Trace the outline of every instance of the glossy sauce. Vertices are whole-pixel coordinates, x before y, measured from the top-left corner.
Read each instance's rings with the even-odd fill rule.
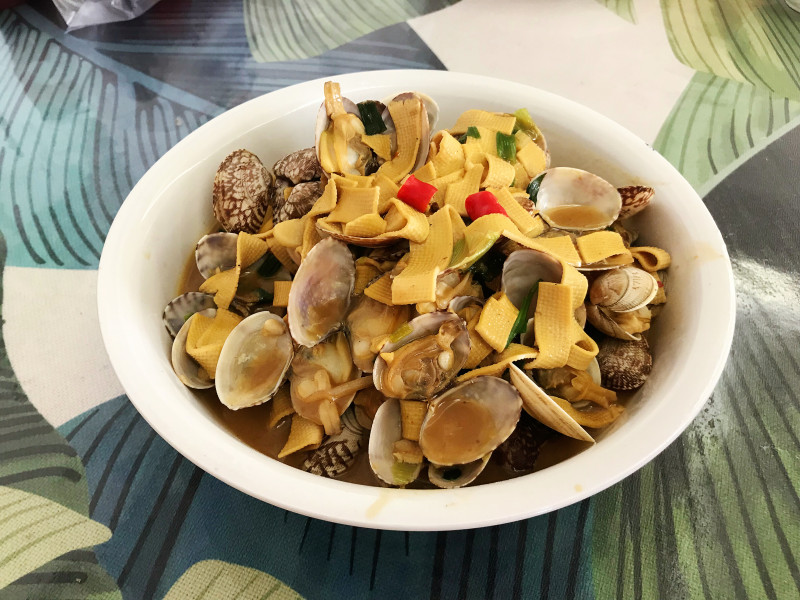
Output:
[[[592,206],[580,205],[564,205],[551,208],[543,213],[552,223],[565,228],[584,228],[589,229],[606,227],[608,219],[600,210]]]

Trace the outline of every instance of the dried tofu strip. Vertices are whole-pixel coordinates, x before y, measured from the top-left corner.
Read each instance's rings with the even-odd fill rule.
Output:
[[[421,302],[435,302],[437,277],[450,263],[452,251],[452,224],[449,211],[438,211],[430,217],[430,232],[426,239],[423,243],[410,243],[408,265],[392,282],[392,303],[396,305],[403,304],[415,304]]]
[[[488,168],[481,183],[481,188],[507,188],[513,184],[516,176],[516,171],[513,165],[505,160],[491,155],[484,155],[487,162]]]
[[[442,131],[438,145],[434,145],[434,153],[430,161],[434,166],[438,177],[443,177],[455,172],[463,170],[465,161],[464,150],[461,144],[451,135],[447,131]]]
[[[480,315],[482,311],[478,312],[468,321],[467,326],[470,338],[470,351],[467,359],[464,365],[464,369],[475,369],[492,351],[491,347],[476,330],[477,325],[480,319]]]
[[[468,137],[463,145],[464,149],[465,161],[471,161],[475,163],[480,161],[479,156],[483,155],[497,157],[497,131],[493,129],[481,127],[477,127],[479,137]]]
[[[465,133],[469,127],[487,128],[495,131],[499,131],[510,136],[516,123],[516,117],[511,114],[505,114],[497,113],[476,109],[468,110],[461,114],[453,127],[449,130],[452,135],[459,135]]]
[[[227,309],[235,296],[241,269],[246,268],[262,257],[270,249],[270,243],[253,235],[242,232],[237,235],[237,258],[234,268],[216,274],[204,281],[198,289],[202,292],[213,294],[215,302],[218,308]]]
[[[385,217],[387,225],[384,237],[400,237],[408,239],[413,242],[423,242],[428,237],[429,227],[429,222],[424,214],[403,202],[394,198],[389,204],[389,208]]]
[[[402,427],[402,437],[408,440],[419,441],[420,433],[422,424],[427,412],[427,402],[415,400],[400,400],[401,417]]]
[[[382,159],[386,161],[391,160],[391,140],[389,135],[385,134],[378,134],[370,135],[362,134],[361,138],[364,143],[368,146]]]
[[[293,274],[297,271],[298,265],[291,257],[287,248],[274,241],[274,238],[269,238],[268,240],[271,252],[288,271]]]
[[[661,270],[665,269],[671,265],[671,258],[669,253],[662,249],[655,247],[641,246],[630,247],[630,251],[634,259],[641,265],[642,269],[652,273]]]
[[[546,369],[566,366],[573,343],[574,332],[572,325],[574,321],[572,303],[572,289],[568,285],[540,282],[534,320],[534,327],[536,344],[539,350],[539,354],[533,364],[534,368],[541,368]]]
[[[393,305],[392,298],[392,282],[390,273],[386,273],[376,281],[364,289],[364,294],[372,299],[387,305]]]
[[[506,347],[508,339],[519,312],[504,293],[500,292],[488,299],[481,312],[480,319],[475,329],[495,351],[502,352]]]
[[[272,305],[276,307],[287,307],[289,295],[292,283],[291,281],[273,281],[273,298]]]
[[[376,278],[384,272],[378,263],[373,259],[366,257],[361,257],[356,260],[355,265],[356,274],[355,278],[354,293],[356,295],[362,294],[367,286]]]
[[[582,371],[586,370],[597,355],[599,351],[597,344],[580,326],[577,321],[573,319],[572,323],[574,340],[569,352],[569,356],[566,365]]]
[[[299,451],[304,450],[315,449],[321,444],[324,434],[324,430],[322,426],[302,417],[298,414],[293,414],[292,419],[290,433],[286,443],[279,453],[277,458],[282,458]]]
[[[421,181],[428,183],[437,178],[437,173],[433,162],[425,162],[425,165],[416,170],[413,174],[415,178]]]
[[[480,164],[475,164],[466,170],[464,177],[459,181],[455,181],[447,185],[444,201],[446,205],[453,206],[461,216],[468,216],[465,205],[466,198],[470,195],[479,191],[480,184],[483,174],[483,166]]]
[[[537,349],[520,344],[512,343],[502,352],[496,355],[491,364],[464,373],[457,378],[457,381],[462,382],[480,376],[501,376],[514,362],[536,358],[539,353]]]
[[[378,213],[383,214],[388,210],[390,200],[396,197],[400,187],[393,181],[384,175],[380,174],[376,174],[375,179],[375,184],[379,189],[379,194]]]
[[[497,198],[498,202],[503,208],[521,233],[529,237],[535,237],[540,235],[544,230],[544,225],[541,219],[536,219],[516,201],[508,187],[502,188],[489,188],[489,191]]]
[[[381,235],[386,231],[387,223],[376,213],[370,214],[364,214],[345,224],[343,234],[354,237],[367,238],[377,237]]]
[[[270,408],[267,426],[271,429],[276,427],[280,421],[286,417],[295,413],[291,400],[289,384],[282,385],[273,397],[270,403]]]
[[[276,244],[289,248],[295,248],[302,245],[305,223],[302,218],[297,218],[284,221],[276,225],[273,229],[273,238]]]
[[[599,231],[578,237],[576,244],[582,260],[584,264],[589,265],[602,262],[608,262],[613,259],[615,264],[628,264],[634,261],[630,252],[625,245],[623,239],[618,233],[611,231]]]
[[[542,172],[546,169],[546,154],[536,143],[530,143],[517,151],[516,156],[518,162],[522,164],[529,177],[533,178]]]
[[[304,224],[302,243],[297,249],[302,260],[304,260],[310,251],[321,239],[321,237],[317,229],[316,224],[318,220],[317,217],[313,217],[307,215],[303,216]]]
[[[504,230],[516,230],[514,223],[504,215],[493,213],[478,218],[465,228],[463,234],[463,241],[456,239],[453,246],[453,255],[451,261],[450,268],[457,270],[462,270],[467,268],[475,262],[493,246]],[[516,235],[521,236],[517,230]]]
[[[422,105],[418,97],[406,100],[390,102],[388,108],[396,129],[397,153],[393,159],[384,163],[377,172],[396,182],[411,172],[416,160],[422,133]]]
[[[515,188],[520,188],[524,192],[531,180],[531,178],[528,174],[527,171],[520,161],[514,163],[515,172],[515,176],[513,184]]]
[[[562,235],[551,237],[540,237],[536,239],[536,244],[542,249],[552,255],[557,257],[571,265],[576,266],[581,266],[582,262],[574,243],[569,235]]]
[[[466,172],[462,169],[459,169],[450,173],[447,175],[438,177],[430,182],[430,184],[437,188],[437,190],[431,200],[431,205],[440,207],[447,206],[445,203],[446,192],[449,185],[455,182],[460,182],[463,178]]]
[[[210,378],[215,378],[217,365],[221,351],[225,341],[230,333],[242,320],[240,316],[227,310],[220,308],[212,319],[199,313],[194,315],[190,324],[186,344],[186,352],[203,367]]]
[[[315,217],[329,214],[336,206],[338,194],[337,185],[335,180],[331,178],[326,185],[321,196],[316,201],[309,212],[307,213],[309,217]]]
[[[371,187],[367,188],[344,188],[339,191],[339,195],[336,206],[326,218],[326,222],[331,223],[347,223],[367,214],[378,214],[378,209],[380,190],[376,187]]]

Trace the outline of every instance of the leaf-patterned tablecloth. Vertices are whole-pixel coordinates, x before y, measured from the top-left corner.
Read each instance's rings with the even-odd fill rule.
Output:
[[[137,20],[67,33],[49,1],[41,0],[0,14],[0,256],[3,330],[0,340],[0,598],[551,598],[798,598],[800,443],[800,328],[798,163],[800,153],[800,17],[778,0],[592,0],[556,1],[396,0],[385,2],[315,0],[165,1]],[[123,394],[102,349],[94,303],[97,264],[108,227],[133,183],[175,142],[217,114],[249,98],[297,82],[335,73],[382,68],[448,69],[504,76],[573,97],[631,128],[667,157],[703,195],[727,242],[737,279],[738,321],[732,353],[720,383],[702,413],[682,436],[648,466],[599,495],[551,514],[503,526],[447,533],[382,532],[330,524],[271,507],[222,484],[181,457],[146,424]]]

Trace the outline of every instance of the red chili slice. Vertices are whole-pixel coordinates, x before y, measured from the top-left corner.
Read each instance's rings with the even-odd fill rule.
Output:
[[[397,198],[423,213],[427,211],[431,200],[437,190],[435,186],[418,180],[414,175],[410,175],[398,191]]]
[[[495,196],[490,191],[482,191],[470,195],[466,198],[465,207],[469,217],[474,221],[480,217],[490,214],[501,214],[507,217],[508,215],[504,208],[500,204]]]

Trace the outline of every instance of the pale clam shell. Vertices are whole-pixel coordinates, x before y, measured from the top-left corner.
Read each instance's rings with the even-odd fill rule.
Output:
[[[295,275],[288,299],[288,322],[292,337],[298,344],[309,347],[314,346],[335,330],[341,327],[347,314],[355,282],[355,266],[352,254],[345,244],[331,238],[327,238],[322,240],[311,249]]]
[[[440,488],[447,489],[452,489],[465,486],[473,482],[483,471],[491,456],[491,452],[476,460],[466,464],[445,466],[441,465],[429,464],[428,471],[428,478],[430,482]]]
[[[569,437],[593,443],[594,439],[571,417],[556,403],[529,377],[520,369],[512,363],[509,368],[510,379],[522,398],[525,411],[539,421],[552,429]]]
[[[201,275],[206,279],[219,272],[231,269],[236,266],[238,234],[233,233],[219,232],[205,235],[196,243],[195,256],[197,267]]]
[[[263,311],[254,314],[241,321],[231,332],[225,341],[218,362],[215,385],[219,399],[224,405],[233,410],[258,405],[270,400],[283,382],[293,358],[293,345],[283,319],[267,311]],[[260,381],[258,385],[248,386],[244,392],[241,388],[241,382],[246,379],[253,380],[263,377],[258,360],[265,357],[278,367],[270,373],[271,377]],[[262,332],[266,322],[271,320],[275,323],[272,327],[280,326],[284,332],[275,335],[266,335]],[[247,371],[259,371],[258,375]]]
[[[346,322],[352,357],[355,365],[362,371],[366,373],[372,373],[377,355],[370,350],[371,343],[374,338],[390,334],[407,321],[410,315],[410,306],[392,306],[381,303],[365,295],[361,295],[356,301],[347,316]]]
[[[405,486],[417,479],[422,468],[422,462],[412,468],[406,479],[399,481],[398,476],[399,471],[395,466],[397,462],[393,455],[394,444],[402,438],[402,422],[400,404],[397,399],[388,399],[378,408],[373,421],[368,448],[370,467],[378,478],[389,485],[398,486]]]
[[[569,167],[556,167],[544,171],[544,177],[540,184],[536,204],[540,214],[551,227],[573,231],[586,231],[599,230],[609,226],[618,218],[623,203],[617,188],[593,173]],[[553,211],[558,208],[568,206],[585,206],[597,209],[599,221],[589,226],[578,226],[559,220]]]
[[[623,328],[602,308],[590,303],[586,303],[586,313],[588,322],[601,332],[612,337],[624,340],[637,340],[641,339],[641,335],[637,333],[630,333]]]
[[[426,415],[421,427],[419,443],[425,457],[432,463],[442,466],[463,465],[477,460],[494,450],[511,435],[519,419],[523,401],[515,388],[503,379],[489,376],[480,376],[453,387],[430,401]],[[463,443],[459,447],[454,438],[448,439],[446,445],[436,439],[436,432],[441,426],[440,421],[450,422],[446,429],[453,432],[458,431],[458,418],[452,407],[471,403],[480,409],[469,417],[485,417],[492,420],[481,433],[491,432],[491,436],[484,438],[473,439],[474,431],[464,432],[470,438],[459,440]]]
[[[605,272],[594,280],[589,290],[589,297],[591,303],[615,312],[630,312],[647,305],[655,296],[658,290],[658,281],[646,271],[633,266],[626,266]]]
[[[214,387],[215,383],[206,372],[186,351],[186,342],[191,321],[199,314],[211,318],[216,314],[216,309],[210,308],[194,314],[185,322],[176,335],[171,348],[171,360],[173,369],[182,383],[191,389],[206,389]]]

